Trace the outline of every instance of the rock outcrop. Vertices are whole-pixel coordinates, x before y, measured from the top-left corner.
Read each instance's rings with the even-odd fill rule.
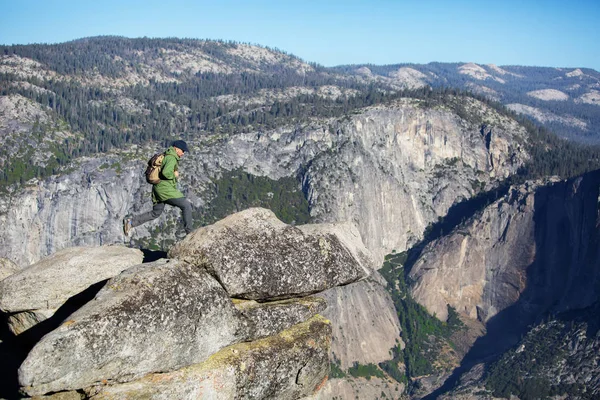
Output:
[[[73,314],[58,328],[45,336],[32,350],[20,368],[19,379],[26,392],[31,395],[38,395],[50,392],[83,388],[104,381],[126,381],[140,377],[150,372],[169,371],[200,362],[224,347],[243,340],[246,336],[240,316],[222,287],[204,271],[184,262],[174,261],[158,261],[150,264],[133,267],[108,282],[92,301]]]
[[[315,297],[304,297],[300,298],[265,302],[261,303],[251,300],[245,301],[236,299],[234,302],[236,309],[247,319],[248,331],[248,337],[258,339],[277,334],[282,331],[309,319],[327,308],[327,304],[323,299]]]
[[[143,254],[140,250],[127,248],[122,246],[104,246],[100,247],[76,247],[65,249],[19,271],[0,282],[0,311],[9,314],[9,327],[13,333],[18,334],[28,329],[32,326],[54,315],[55,311],[72,297],[80,293],[89,287],[117,275],[124,270],[143,261]]]
[[[325,310],[326,302],[320,298],[308,298],[303,295],[363,279],[368,272],[362,264],[371,258],[354,231],[328,225],[306,227],[306,232],[277,221],[269,210],[251,209],[193,233],[171,253],[172,258],[130,267],[108,281],[94,298],[64,320],[60,326],[44,336],[31,350],[19,368],[19,381],[23,391],[32,397],[57,392],[72,393],[76,391],[94,399],[115,398],[174,398],[193,398],[208,396],[225,399],[242,398],[298,398],[310,395],[324,384],[328,373],[331,336],[331,324],[317,313]],[[221,245],[242,251],[230,251],[225,259],[237,268],[239,275],[250,276],[260,266],[268,282],[279,290],[257,297],[261,301],[232,299],[242,293],[256,292],[253,280],[237,282],[237,286],[227,286],[229,269],[216,267],[207,242],[198,240],[204,230],[211,232],[219,243],[211,242],[216,254],[223,255]],[[321,281],[306,291],[274,282],[300,276],[307,282]],[[284,258],[285,269],[268,257],[257,263],[260,252]],[[233,231],[239,235],[226,238],[216,233]],[[229,221],[244,221],[243,225],[229,225]],[[206,244],[201,254],[187,249],[197,249]],[[332,272],[344,280],[329,279]]]
[[[234,214],[212,225],[198,229],[174,246],[169,252],[170,257],[180,259],[205,268],[218,279],[230,296],[256,300],[278,299],[303,296],[322,291],[328,288],[355,282],[368,276],[371,265],[365,264],[369,259],[357,231],[350,225],[331,227],[327,225],[307,225],[295,227],[287,225],[278,220],[273,212],[265,209],[255,208]],[[348,243],[354,244],[354,248],[348,247]],[[336,231],[344,233],[337,236]]]

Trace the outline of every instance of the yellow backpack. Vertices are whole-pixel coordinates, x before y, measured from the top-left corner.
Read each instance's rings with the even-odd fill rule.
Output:
[[[146,181],[151,184],[157,184],[161,181],[160,177],[160,173],[162,165],[165,155],[164,153],[157,153],[148,161],[148,165],[145,172]]]

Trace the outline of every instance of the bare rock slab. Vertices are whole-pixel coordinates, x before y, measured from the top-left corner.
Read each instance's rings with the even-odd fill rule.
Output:
[[[92,285],[117,275],[127,268],[142,263],[144,254],[139,250],[119,246],[101,246],[99,247],[75,247],[62,250],[9,276],[0,282],[0,310],[9,314],[9,327],[14,334],[18,334],[49,317],[71,297],[80,293]]]
[[[323,316],[332,321],[333,330],[332,355],[339,363],[341,368],[345,370],[353,366],[355,362],[365,365],[370,363],[377,364],[391,359],[390,349],[396,346],[400,337],[401,326],[391,297],[384,287],[370,278],[360,282],[342,287],[333,288],[316,296],[323,296],[327,303],[327,309],[323,312]],[[377,276],[377,271],[371,277]]]
[[[222,348],[245,339],[245,324],[222,287],[205,271],[187,263],[175,260],[160,260],[130,268],[108,282],[98,293],[95,298],[73,314],[59,327],[45,336],[31,351],[19,369],[19,381],[24,391],[30,395],[40,395],[45,393],[78,389],[109,382],[127,382],[152,372],[170,371],[201,362]]]
[[[309,295],[332,287],[351,283],[366,278],[371,268],[369,252],[364,246],[357,230],[350,224],[327,224],[291,226],[279,221],[272,211],[260,208],[253,208],[232,215],[214,224],[194,231],[170,250],[169,257],[180,259],[195,265],[203,266],[222,284],[231,297],[258,300],[282,299]]]
[[[120,385],[97,388],[88,392],[92,400],[143,399],[165,400],[210,399],[219,400],[242,399],[297,399],[314,394],[325,382],[330,369],[328,353],[331,340],[331,328],[329,322],[322,317],[317,315],[309,320],[284,331],[277,335],[251,342],[240,343],[224,348],[204,362],[169,373],[151,374],[136,381]]]
[[[258,339],[277,334],[284,330],[309,319],[318,313],[326,309],[327,305],[324,299],[316,297],[307,297],[298,299],[289,299],[263,303],[259,303],[252,300],[238,300],[234,302],[235,306],[247,320],[249,338]]]

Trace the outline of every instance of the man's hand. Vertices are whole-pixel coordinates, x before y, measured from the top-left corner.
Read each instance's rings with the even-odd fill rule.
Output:
[[[178,171],[174,171],[174,175],[177,179],[179,176],[179,172]]]

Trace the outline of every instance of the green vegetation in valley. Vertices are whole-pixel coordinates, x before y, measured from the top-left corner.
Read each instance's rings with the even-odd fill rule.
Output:
[[[397,346],[392,349],[393,353],[393,359],[379,363],[379,367],[389,376],[393,379],[400,383],[407,385],[409,381],[406,373],[405,368],[400,369],[399,365],[403,365],[404,361],[403,352],[400,346]]]
[[[340,367],[339,362],[331,362],[330,365],[330,372],[329,377],[333,379],[338,378],[343,378],[347,377],[347,375]]]
[[[376,377],[381,379],[385,378],[384,373],[378,367],[378,366],[372,363],[366,364],[366,365],[355,362],[352,367],[349,368],[347,372],[353,377],[360,377],[365,378],[369,381],[371,377]]]
[[[415,377],[432,374],[436,371],[435,363],[438,359],[439,351],[444,344],[452,345],[450,338],[451,334],[464,327],[455,310],[448,306],[449,317],[448,322],[444,322],[429,314],[426,309],[416,302],[410,295],[403,265],[407,259],[407,253],[403,252],[386,256],[384,264],[380,272],[387,282],[387,288],[393,300],[402,329],[401,337],[406,346],[403,350],[399,344],[394,349],[394,359],[379,366],[392,377],[400,382],[406,382]],[[399,376],[400,372],[397,366],[399,362],[403,362],[406,368],[405,377]]]

